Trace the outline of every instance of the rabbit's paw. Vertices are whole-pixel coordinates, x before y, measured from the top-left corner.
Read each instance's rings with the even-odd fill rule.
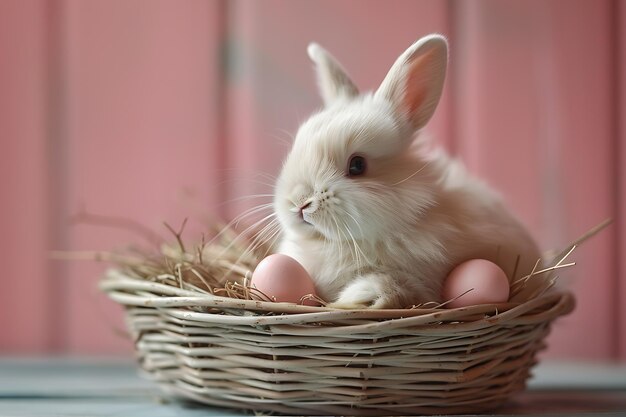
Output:
[[[389,292],[385,290],[385,283],[389,278],[381,274],[369,274],[358,277],[341,291],[336,301],[327,305],[327,307],[345,309],[380,309],[393,307],[393,298]]]

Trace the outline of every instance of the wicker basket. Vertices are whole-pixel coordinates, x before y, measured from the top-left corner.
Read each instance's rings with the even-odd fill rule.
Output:
[[[554,291],[522,304],[483,305],[456,309],[355,310],[347,311],[288,304],[225,298],[131,277],[117,270],[110,270],[100,285],[111,297],[126,307],[128,323],[134,338],[141,367],[170,394],[217,406],[292,414],[377,415],[464,413],[493,410],[524,387],[553,320],[573,310],[574,302],[571,293]]]

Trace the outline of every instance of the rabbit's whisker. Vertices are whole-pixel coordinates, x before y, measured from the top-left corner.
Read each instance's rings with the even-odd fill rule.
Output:
[[[426,162],[423,166],[413,173],[407,177],[402,180],[392,184],[392,186],[396,186],[410,179],[419,173],[427,167],[430,163],[430,161],[428,162]]]

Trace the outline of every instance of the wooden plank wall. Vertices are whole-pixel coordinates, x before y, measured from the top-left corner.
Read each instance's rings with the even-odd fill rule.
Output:
[[[618,223],[577,251],[578,267],[564,274],[560,281],[578,294],[578,311],[554,327],[549,357],[626,360],[626,286],[623,282],[626,265],[621,257],[626,229],[618,215],[624,211],[624,152],[626,9],[618,0],[480,1],[305,1],[267,0],[262,3],[242,0],[220,1],[114,0],[100,3],[72,0],[0,2],[0,139],[8,152],[0,152],[2,213],[0,247],[6,273],[0,294],[0,324],[11,331],[0,339],[0,352],[128,353],[131,344],[111,330],[123,326],[119,309],[95,289],[103,266],[86,263],[47,263],[47,249],[82,250],[107,249],[142,239],[126,230],[67,222],[81,212],[133,219],[165,235],[162,220],[177,226],[185,216],[192,218],[188,236],[193,240],[204,227],[197,214],[232,215],[253,204],[239,197],[268,193],[299,122],[320,106],[311,65],[304,51],[309,41],[318,41],[340,59],[363,91],[376,88],[394,59],[417,38],[432,31],[445,34],[451,41],[450,73],[444,98],[428,130],[441,145],[467,162],[468,167],[498,189],[546,248],[563,245],[608,216],[617,217]]]
[[[5,93],[0,100],[3,120],[2,142],[9,145],[9,153],[2,153],[2,166],[10,171],[2,174],[3,227],[2,252],[9,267],[1,297],[3,328],[9,327],[9,336],[1,338],[3,351],[20,352],[109,353],[130,351],[130,343],[116,332],[123,327],[121,310],[97,290],[97,281],[104,268],[101,264],[81,262],[45,262],[47,250],[106,250],[145,240],[130,231],[108,226],[94,226],[102,221],[93,215],[132,219],[165,236],[164,220],[177,228],[185,217],[191,217],[187,237],[197,240],[204,225],[194,219],[197,208],[217,207],[222,169],[221,110],[220,44],[223,25],[220,3],[193,0],[181,5],[167,0],[94,2],[63,0],[55,1],[2,2],[2,48],[14,64],[0,78]],[[77,213],[89,213],[88,220],[75,222]],[[48,114],[56,119],[44,127]]]
[[[0,351],[31,352],[44,350],[51,340],[51,333],[45,318],[49,313],[53,303],[47,296],[50,288],[45,257],[49,241],[47,205],[49,190],[46,178],[47,168],[46,154],[49,150],[46,135],[48,122],[46,108],[47,93],[46,64],[47,57],[46,48],[47,11],[40,1],[29,0],[21,2],[0,2],[0,142],[3,148],[0,152],[0,264],[2,268],[0,291]]]
[[[614,154],[615,173],[617,180],[616,196],[617,200],[616,207],[616,222],[618,238],[616,254],[618,266],[616,295],[618,306],[616,317],[617,327],[617,332],[619,336],[618,345],[618,353],[621,360],[626,362],[626,301],[626,255],[626,220],[623,215],[626,211],[626,1],[616,1],[616,9],[614,13],[613,29],[614,37],[614,77],[617,87],[613,90],[616,95],[614,99],[615,108],[612,113],[615,119],[613,124],[617,131],[616,140],[616,147]]]

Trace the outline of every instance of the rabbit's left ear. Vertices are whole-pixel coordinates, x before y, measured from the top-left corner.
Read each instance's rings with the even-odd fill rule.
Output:
[[[308,47],[307,51],[310,58],[315,63],[320,93],[326,106],[328,106],[341,97],[348,98],[355,97],[360,93],[343,68],[334,57],[316,43],[311,43]]]
[[[443,36],[434,34],[420,39],[410,47],[397,59],[375,94],[389,100],[394,107],[411,125],[414,130],[420,129],[431,119],[442,93],[446,72],[448,51],[447,42]]]

